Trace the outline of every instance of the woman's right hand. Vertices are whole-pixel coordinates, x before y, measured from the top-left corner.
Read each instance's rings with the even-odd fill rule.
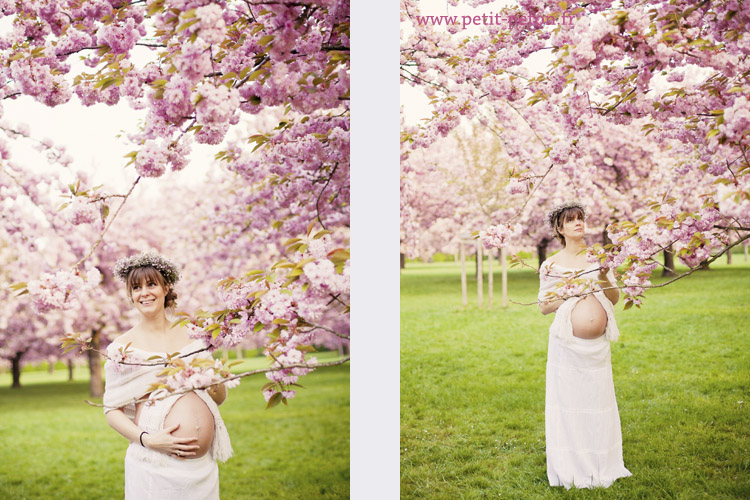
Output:
[[[195,455],[199,445],[189,443],[197,442],[198,437],[176,437],[171,434],[179,427],[179,423],[169,427],[165,428],[153,434],[143,434],[143,443],[147,448],[178,458],[188,458]]]

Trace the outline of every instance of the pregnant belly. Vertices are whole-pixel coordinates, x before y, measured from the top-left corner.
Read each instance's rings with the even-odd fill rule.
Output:
[[[211,412],[204,401],[194,393],[191,392],[179,398],[171,408],[165,419],[164,427],[169,427],[179,423],[179,427],[171,434],[177,437],[197,437],[198,440],[195,444],[199,445],[199,449],[195,450],[196,455],[187,458],[193,459],[199,458],[206,454],[212,445],[214,434],[214,420]]]
[[[573,309],[571,316],[573,335],[580,338],[589,339],[597,338],[604,334],[607,323],[607,317],[606,312],[601,304],[593,295],[589,295],[579,301]]]

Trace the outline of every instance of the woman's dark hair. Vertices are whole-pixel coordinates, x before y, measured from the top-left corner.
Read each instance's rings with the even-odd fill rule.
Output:
[[[144,267],[136,267],[129,273],[126,280],[126,284],[128,299],[132,304],[132,293],[134,285],[140,283],[144,280],[148,283],[152,281],[157,283],[163,287],[166,291],[164,307],[167,309],[175,309],[177,296],[172,287],[168,286],[162,274],[155,267],[146,266]]]
[[[565,222],[566,222],[578,219],[585,220],[585,213],[583,209],[579,207],[570,207],[564,209],[557,215],[553,221],[554,230],[555,236],[564,248],[566,244],[564,236],[560,232],[560,230]]]

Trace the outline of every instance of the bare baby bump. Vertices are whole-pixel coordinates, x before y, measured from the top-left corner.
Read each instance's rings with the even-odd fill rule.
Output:
[[[571,314],[571,321],[574,336],[585,339],[592,339],[597,338],[604,334],[607,323],[607,317],[606,312],[600,302],[592,295],[588,295],[577,302]]]
[[[203,400],[192,391],[177,400],[165,418],[164,427],[168,428],[179,423],[179,427],[171,434],[177,437],[197,437],[199,441],[190,444],[197,444],[200,448],[195,450],[196,454],[186,458],[200,458],[211,448],[214,436],[214,420],[211,412]]]

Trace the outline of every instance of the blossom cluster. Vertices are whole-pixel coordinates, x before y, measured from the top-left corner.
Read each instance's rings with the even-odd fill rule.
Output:
[[[105,362],[105,368],[116,372],[120,372],[137,369],[140,364],[146,363],[145,359],[131,350],[127,349],[123,346],[109,354]]]
[[[264,353],[272,362],[273,369],[265,374],[272,383],[263,389],[268,401],[278,393],[285,400],[296,394],[289,386],[296,384],[298,377],[310,373],[316,364],[315,358],[306,359],[306,353],[314,350],[313,345],[323,343],[333,326],[341,328],[340,323],[334,320],[331,324],[327,314],[334,310],[340,316],[347,316],[349,290],[349,255],[347,250],[336,246],[328,231],[320,231],[312,235],[312,224],[306,238],[295,238],[288,241],[287,253],[294,260],[281,260],[274,265],[275,273],[253,271],[243,279],[227,279],[220,285],[220,296],[226,309],[212,313],[200,313],[195,317],[187,317],[183,322],[190,331],[190,337],[202,339],[211,349],[232,347],[253,336],[266,336]],[[346,337],[349,333],[339,332],[339,338]],[[291,364],[304,366],[284,368]],[[330,323],[327,327],[319,323]]]
[[[480,240],[486,249],[495,248],[500,248],[509,244],[513,239],[521,234],[522,228],[520,224],[511,225],[509,222],[508,224],[493,225],[479,232],[479,236]]]
[[[134,165],[140,175],[158,177],[164,174],[168,148],[179,150],[192,135],[199,144],[221,144],[232,125],[237,124],[241,112],[253,114],[289,104],[291,110],[305,114],[347,107],[349,90],[349,0],[326,1],[322,7],[310,8],[302,4],[273,2],[256,11],[247,3],[235,0],[222,4],[179,0],[147,6],[138,2],[124,5],[98,1],[83,5],[60,2],[42,4],[34,0],[22,10],[8,4],[3,10],[14,26],[0,41],[0,60],[9,83],[3,89],[3,96],[27,95],[49,106],[64,104],[75,93],[85,106],[101,103],[113,105],[125,97],[133,108],[148,110],[141,130],[128,136],[140,148]],[[86,74],[67,60],[78,59],[95,71]]]
[[[65,210],[65,214],[68,219],[73,225],[77,225],[91,223],[101,219],[101,212],[97,203],[91,201],[86,197],[81,197],[75,196]]]
[[[230,371],[231,363],[219,359],[213,360],[197,357],[188,362],[180,358],[174,358],[167,361],[165,370],[161,373],[159,378],[152,387],[156,389],[151,393],[150,398],[156,398],[185,389],[204,389],[221,382],[229,389],[236,387],[240,384],[240,378],[234,378]]]
[[[713,249],[723,248],[728,242],[724,233],[714,231],[714,226],[723,218],[713,201],[707,200],[703,207],[696,214],[678,213],[671,204],[666,203],[655,206],[653,211],[641,218],[640,223],[621,223],[610,226],[608,234],[612,242],[612,247],[608,252],[601,248],[597,250],[597,258],[603,268],[612,269],[623,265],[627,267],[623,274],[625,300],[639,306],[643,301],[639,298],[650,284],[650,274],[659,265],[653,259],[659,251],[672,247],[677,255],[688,267],[695,268],[711,257]]]
[[[85,279],[78,272],[59,271],[52,273],[43,273],[39,278],[28,282],[27,288],[32,300],[33,307],[40,315],[55,309],[68,310],[78,306],[85,292],[97,286],[101,280],[101,274],[96,268],[92,268],[86,272]]]

